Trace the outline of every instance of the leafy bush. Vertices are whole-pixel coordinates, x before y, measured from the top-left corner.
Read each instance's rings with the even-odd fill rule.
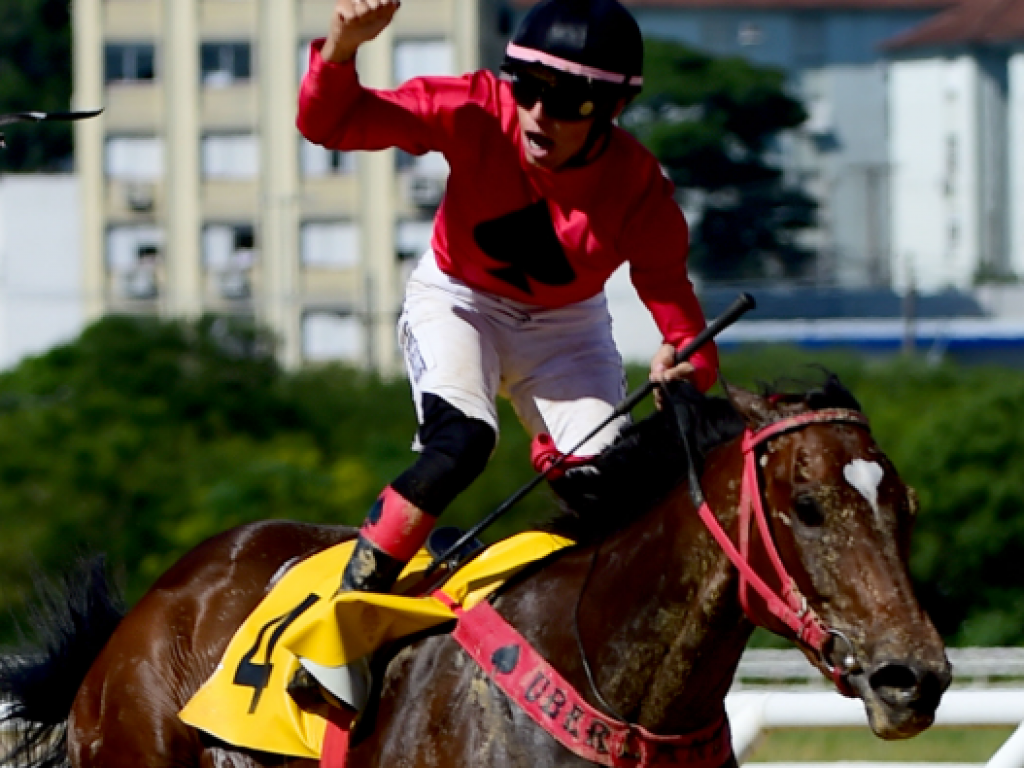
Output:
[[[210,318],[194,324],[110,317],[92,326],[76,341],[27,362],[0,377],[0,603],[17,606],[29,590],[33,568],[57,571],[82,551],[103,551],[128,574],[127,589],[132,601],[178,557],[201,540],[228,527],[263,518],[293,518],[316,522],[358,525],[381,488],[410,463],[415,420],[406,382],[385,383],[345,367],[316,368],[296,373],[283,372],[273,359],[271,339],[249,328]],[[530,476],[525,434],[511,428],[486,477],[456,503],[445,519],[468,526]],[[546,514],[552,501],[542,493],[524,503],[519,516]],[[524,522],[497,525],[494,536]],[[505,411],[504,422],[514,427],[514,416]]]
[[[71,4],[66,0],[5,0],[0,5],[0,114],[18,111],[67,111],[70,105],[72,81],[71,68],[72,51]],[[65,170],[71,167],[72,131],[69,123],[34,123],[4,127],[8,148],[0,151],[0,170],[21,172]]]

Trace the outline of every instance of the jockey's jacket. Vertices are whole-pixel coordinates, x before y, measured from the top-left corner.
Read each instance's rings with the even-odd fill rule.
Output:
[[[592,163],[551,172],[527,161],[510,84],[485,70],[458,77],[419,77],[391,90],[366,89],[359,82],[353,61],[337,64],[321,58],[322,38],[312,44],[309,69],[301,86],[297,124],[302,134],[314,143],[336,150],[376,150],[395,147],[417,156],[433,150],[442,153],[450,167],[446,191],[435,218],[431,246],[441,270],[472,288],[543,308],[560,307],[596,296],[619,265],[629,262],[631,280],[666,340],[678,348],[704,328],[704,318],[687,274],[688,228],[673,195],[674,185],[663,174],[654,156],[625,131],[615,125],[606,149]],[[697,385],[704,391],[713,384],[718,364],[714,344],[708,344],[691,359],[697,370]]]

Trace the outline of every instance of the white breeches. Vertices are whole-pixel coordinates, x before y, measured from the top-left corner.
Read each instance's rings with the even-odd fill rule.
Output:
[[[609,415],[626,394],[622,361],[613,339],[606,297],[602,294],[582,302],[554,309],[533,306],[472,289],[440,271],[431,250],[421,258],[409,281],[398,330],[420,422],[423,417],[421,399],[426,392],[439,396],[468,416],[485,421],[498,432],[496,396],[508,397],[531,436],[543,431],[552,435],[559,450],[570,450]],[[582,456],[594,455],[613,441],[629,417],[618,417],[576,452]]]

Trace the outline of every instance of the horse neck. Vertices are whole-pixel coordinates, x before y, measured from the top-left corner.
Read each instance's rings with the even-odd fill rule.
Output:
[[[580,613],[581,633],[602,694],[622,713],[655,731],[664,733],[693,731],[717,719],[740,656],[752,629],[738,605],[736,571],[700,521],[685,485],[679,487],[640,520],[598,546],[596,563]],[[728,531],[734,528],[743,462],[738,440],[712,453],[702,481],[708,500]]]

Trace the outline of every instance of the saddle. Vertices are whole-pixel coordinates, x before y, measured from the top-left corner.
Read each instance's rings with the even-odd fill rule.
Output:
[[[454,626],[457,612],[477,606],[522,568],[574,543],[569,539],[542,532],[526,532],[490,546],[449,577],[440,589],[419,597],[358,592],[337,593],[338,575],[348,560],[355,541],[344,542],[296,563],[276,582],[233,637],[215,671],[178,715],[182,721],[236,747],[314,760],[321,757],[329,719],[325,714],[301,709],[286,689],[301,667],[299,659],[329,669],[367,660],[382,646],[434,629],[447,622]],[[426,548],[416,555],[400,576],[397,588],[417,582],[433,558]]]

